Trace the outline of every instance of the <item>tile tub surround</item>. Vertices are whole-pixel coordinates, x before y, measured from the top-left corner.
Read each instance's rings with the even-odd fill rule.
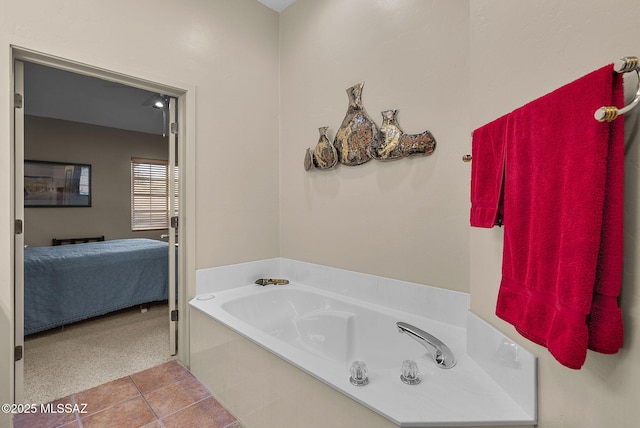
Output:
[[[330,415],[331,423],[367,427],[392,427],[396,425],[355,401],[351,400],[312,376],[294,366],[239,334],[198,311],[190,307],[192,343],[191,367],[194,373],[241,420],[249,427],[300,426],[307,414],[314,414],[307,401],[320,403],[321,414]],[[486,339],[469,341],[467,346],[473,347],[474,360],[468,364],[480,366],[487,372],[487,384],[497,383],[503,389],[505,403],[515,401],[528,416],[515,420],[488,420],[473,422],[439,421],[448,426],[523,424],[535,424],[536,400],[535,358],[488,325],[468,312],[468,295],[445,290],[285,259],[272,259],[259,262],[264,271],[249,263],[199,272],[198,292],[211,290],[212,285],[202,281],[206,279],[212,281],[226,279],[230,271],[250,272],[243,282],[236,282],[231,288],[249,285],[258,277],[283,277],[295,281],[305,281],[304,287],[311,284],[332,292],[388,306],[403,313],[423,314],[429,310],[449,324],[464,327],[471,323],[474,336]],[[441,426],[436,424],[408,422],[402,426]],[[315,425],[305,422],[306,426],[326,426],[326,416]],[[217,281],[215,288],[219,290],[224,287]],[[448,392],[455,395],[457,384]],[[252,396],[251,400],[242,399],[248,395]],[[282,411],[289,416],[283,420]]]

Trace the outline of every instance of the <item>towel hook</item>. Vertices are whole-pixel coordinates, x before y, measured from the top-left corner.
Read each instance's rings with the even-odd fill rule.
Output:
[[[640,69],[638,57],[630,56],[621,58],[614,64],[614,70],[618,73],[625,73],[635,71],[638,76],[637,91],[634,100],[628,105],[620,109],[614,106],[604,106],[598,109],[594,114],[595,119],[601,122],[610,122],[617,118],[619,115],[624,114],[634,108],[640,101]]]

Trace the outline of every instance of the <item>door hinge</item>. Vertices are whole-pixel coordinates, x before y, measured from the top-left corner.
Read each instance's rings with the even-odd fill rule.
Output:
[[[14,96],[14,104],[15,108],[22,109],[23,105],[23,96],[20,94],[19,93],[15,93]]]
[[[172,228],[173,228],[177,229],[179,225],[179,217],[177,216],[172,216],[170,220],[171,229]]]
[[[170,314],[170,317],[171,321],[178,321],[178,310],[172,310]]]
[[[175,122],[174,122],[170,124],[170,130],[172,134],[177,134],[178,132],[178,124]]]
[[[15,346],[14,351],[14,360],[15,362],[20,361],[23,357],[23,346],[19,345],[20,346]]]
[[[14,231],[15,229],[15,234],[18,235],[23,233],[23,221],[20,219],[16,219],[15,222]]]

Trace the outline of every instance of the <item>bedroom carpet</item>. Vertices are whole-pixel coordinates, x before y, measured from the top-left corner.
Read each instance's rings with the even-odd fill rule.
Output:
[[[169,329],[167,315],[168,307],[166,303],[151,304],[148,311],[144,313],[137,307],[25,337],[25,370],[24,393],[25,403],[45,403],[146,369],[173,359],[169,354]]]

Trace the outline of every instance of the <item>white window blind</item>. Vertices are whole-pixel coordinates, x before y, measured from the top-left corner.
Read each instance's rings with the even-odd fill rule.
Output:
[[[133,230],[167,229],[169,220],[168,205],[168,161],[132,158],[131,163],[131,226]],[[178,167],[174,167],[176,182],[174,200],[175,211],[174,215],[177,215],[179,202],[178,193]]]

